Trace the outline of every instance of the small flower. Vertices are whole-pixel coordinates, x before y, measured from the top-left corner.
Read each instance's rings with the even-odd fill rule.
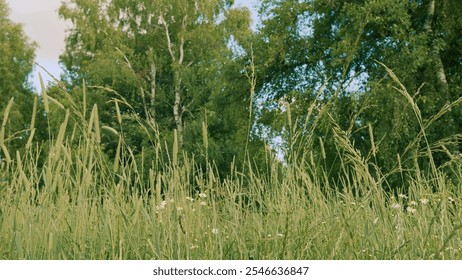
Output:
[[[201,198],[205,198],[208,196],[204,193],[199,193],[199,197]]]
[[[170,199],[170,203],[174,203],[174,199]]]
[[[421,198],[420,201],[421,203],[425,205],[426,204],[430,201],[429,200],[425,198]]]
[[[391,208],[394,209],[401,209],[401,205],[399,203],[395,203],[391,205]]]
[[[284,234],[278,233],[275,235],[278,237],[284,237]]]
[[[410,200],[409,205],[416,206],[419,204],[415,201],[411,201]]]
[[[268,234],[267,237],[270,238],[273,236],[270,234]]]
[[[158,206],[156,206],[156,210],[164,209],[166,207],[167,203],[166,201],[162,201],[160,205]]]
[[[201,206],[206,206],[207,204],[207,203],[203,201],[201,202],[200,203]]]
[[[416,209],[409,206],[406,208],[406,211],[411,214],[414,214],[418,211]]]
[[[448,201],[451,203],[454,203],[455,201],[452,197],[448,197]]]
[[[217,235],[219,232],[220,231],[216,228],[213,228],[212,231],[213,234]]]
[[[404,194],[399,194],[398,197],[403,199],[407,199],[407,196]]]

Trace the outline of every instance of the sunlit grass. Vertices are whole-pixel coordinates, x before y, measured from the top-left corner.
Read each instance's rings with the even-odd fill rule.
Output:
[[[368,167],[373,161],[360,155],[353,147],[344,131],[334,128],[335,141],[344,162],[344,174],[339,174],[339,186],[332,186],[324,169],[312,160],[311,151],[302,150],[290,161],[282,164],[268,151],[267,170],[264,174],[252,169],[250,162],[244,175],[233,166],[229,178],[219,178],[210,161],[207,171],[200,169],[191,156],[181,154],[175,135],[173,151],[169,152],[157,141],[155,125],[143,125],[146,136],[153,140],[152,149],[156,155],[167,154],[168,162],[163,162],[160,156],[148,159],[143,153],[141,162],[155,162],[145,171],[133,154],[133,148],[125,144],[123,131],[117,128],[100,127],[97,106],[93,107],[88,117],[83,107],[81,113],[77,105],[67,109],[45,95],[46,111],[59,110],[64,119],[56,136],[42,146],[29,142],[23,151],[10,155],[5,144],[6,137],[3,124],[0,145],[4,154],[0,171],[0,258],[5,259],[462,259],[460,182],[448,179],[444,172],[435,166],[427,174],[418,169],[405,171],[412,184],[405,193],[392,194],[382,191],[387,182],[387,174],[371,176]],[[108,159],[102,150],[101,137],[105,132],[119,138],[116,157]],[[119,123],[123,127],[118,107],[120,100],[115,102]],[[454,158],[452,164],[460,166],[459,159]],[[7,117],[11,102],[4,115],[4,124]],[[206,145],[206,127],[202,128]],[[425,136],[423,127],[421,137]]]

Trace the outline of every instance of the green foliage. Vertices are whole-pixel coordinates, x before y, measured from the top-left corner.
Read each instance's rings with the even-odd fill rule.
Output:
[[[113,100],[119,100],[120,109],[127,125],[133,115],[138,115],[146,123],[155,123],[159,129],[161,142],[171,142],[173,131],[177,129],[181,148],[190,153],[194,153],[199,162],[206,163],[205,154],[201,139],[202,124],[207,124],[210,138],[210,152],[222,172],[228,170],[234,156],[240,157],[244,148],[247,124],[254,121],[249,118],[249,93],[247,79],[242,71],[249,58],[237,53],[230,46],[238,47],[245,43],[250,33],[250,15],[247,9],[231,9],[229,1],[194,1],[180,1],[161,1],[153,5],[148,1],[73,1],[72,5],[64,3],[60,10],[61,16],[74,24],[67,39],[66,50],[61,59],[66,68],[67,82],[75,86],[85,81],[87,85],[88,104],[96,103],[102,112],[101,121],[112,128],[117,123],[113,109]],[[145,143],[142,133],[134,128],[126,131],[126,141],[138,147],[137,154]],[[138,126],[134,120],[132,128]],[[111,146],[118,144],[114,141]]]
[[[262,174],[253,169],[244,174],[234,167],[226,180],[219,180],[219,173],[213,169],[205,171],[187,154],[180,162],[177,134],[173,140],[173,151],[154,142],[147,146],[156,157],[141,152],[141,161],[133,152],[134,148],[125,140],[123,130],[100,125],[97,105],[93,106],[90,114],[86,116],[73,108],[62,108],[55,102],[46,105],[51,110],[64,110],[49,117],[63,117],[56,136],[45,145],[49,151],[45,151],[39,146],[31,146],[14,155],[10,164],[2,165],[0,171],[12,175],[0,183],[0,256],[4,259],[93,259],[97,260],[200,259],[398,259],[462,259],[460,180],[462,176],[462,163],[460,157],[451,159],[450,166],[454,173],[456,181],[449,179],[441,167],[429,173],[418,169],[399,170],[413,182],[407,191],[397,195],[383,191],[388,182],[388,174],[372,174],[368,166],[375,163],[372,157],[364,158],[354,147],[346,131],[332,122],[335,147],[341,160],[338,186],[333,188],[328,177],[329,167],[313,157],[313,151],[303,149],[292,164],[283,164],[268,150],[264,163],[266,168]],[[115,156],[108,158],[104,151],[104,138],[109,136],[118,139]],[[138,129],[148,132],[146,137],[155,139],[154,128],[147,128],[141,124]],[[327,114],[330,106],[322,105],[319,110]],[[421,156],[432,159],[431,152]],[[136,188],[145,183],[148,188]]]
[[[8,18],[9,14],[8,6],[4,0],[0,0],[0,96],[1,100],[0,107],[0,122],[5,123],[1,130],[9,137],[2,137],[0,141],[6,141],[13,154],[19,147],[24,146],[30,134],[29,125],[33,116],[31,109],[34,103],[34,97],[32,93],[32,88],[28,81],[29,76],[32,71],[34,55],[36,44],[30,41],[24,33],[21,25],[14,23]],[[12,97],[16,106],[12,106],[8,113],[5,110]],[[5,117],[6,112],[9,116],[9,122]],[[0,153],[0,159],[6,155]]]
[[[289,144],[287,132],[295,126],[315,135],[310,137],[322,139],[331,162],[333,181],[338,176],[339,169],[330,119],[345,130],[357,149],[366,156],[371,149],[370,140],[375,139],[381,152],[376,161],[379,172],[389,172],[396,168],[397,154],[407,167],[414,164],[412,159],[424,143],[419,142],[411,148],[406,145],[418,136],[421,131],[409,102],[399,97],[394,80],[389,77],[380,62],[386,64],[399,78],[419,107],[423,119],[428,123],[437,114],[439,119],[433,119],[427,130],[428,141],[435,147],[433,151],[437,164],[441,165],[449,159],[445,150],[456,154],[459,150],[458,133],[460,129],[458,122],[460,109],[446,110],[444,114],[439,114],[444,106],[459,108],[448,104],[458,103],[460,95],[460,46],[453,40],[461,34],[457,21],[460,16],[459,1],[324,1],[278,1],[268,0],[262,2],[260,13],[262,23],[256,37],[257,63],[260,78],[258,92],[267,103],[263,108],[262,123],[272,128],[274,134],[282,135]],[[314,99],[330,106],[328,115],[315,114],[307,127],[306,120],[308,104]],[[314,122],[321,122],[320,130],[307,130]],[[290,106],[291,122],[286,121],[287,106]],[[371,124],[373,129],[371,134],[368,128]],[[400,179],[393,184],[404,183]],[[450,59],[448,52],[455,55]]]

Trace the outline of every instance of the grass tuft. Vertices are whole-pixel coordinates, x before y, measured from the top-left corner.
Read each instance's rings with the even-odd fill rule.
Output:
[[[156,126],[138,121],[151,145],[153,158],[144,151],[135,156],[133,147],[126,145],[123,118],[119,106],[124,100],[114,100],[118,128],[100,125],[98,107],[94,106],[87,120],[85,86],[83,108],[70,100],[70,109],[47,95],[42,88],[47,115],[54,107],[66,113],[56,137],[41,146],[33,143],[31,135],[25,149],[11,157],[6,143],[5,126],[9,111],[14,104],[12,99],[5,110],[0,136],[0,144],[5,160],[0,166],[0,206],[0,259],[268,259],[462,259],[460,180],[462,176],[461,160],[455,157],[444,167],[432,166],[430,172],[423,172],[418,164],[413,170],[404,170],[398,154],[396,173],[412,182],[404,193],[386,193],[389,175],[376,171],[374,159],[380,152],[380,144],[374,142],[372,125],[368,127],[371,138],[371,151],[365,156],[355,149],[348,132],[333,123],[335,142],[341,166],[336,183],[329,180],[324,139],[315,139],[291,126],[291,150],[290,161],[282,163],[268,150],[266,172],[253,170],[250,158],[244,173],[233,165],[229,178],[220,178],[211,160],[203,171],[191,156],[182,152],[176,131],[172,136],[173,150],[161,144]],[[315,108],[328,117],[328,107],[314,102],[310,107],[303,131],[310,131],[318,123],[312,112]],[[420,118],[418,107],[404,88],[398,85],[397,90],[410,102],[422,128],[419,137],[425,138],[426,122]],[[103,151],[105,134],[119,139],[114,157],[109,159]],[[439,146],[428,145],[415,156],[431,160],[432,151],[447,142],[441,142]],[[208,154],[208,130],[206,122],[202,126],[203,145]],[[458,180],[449,179],[443,169],[450,167],[459,175]],[[37,102],[35,100],[30,130],[34,129]],[[318,150],[297,147],[299,141]],[[294,123],[287,107],[288,121]],[[417,139],[410,146],[422,142]],[[446,107],[437,114],[443,115]]]

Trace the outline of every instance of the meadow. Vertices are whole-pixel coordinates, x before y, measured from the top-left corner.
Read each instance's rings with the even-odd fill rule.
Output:
[[[430,164],[426,170],[416,164],[414,169],[402,169],[398,161],[395,173],[408,178],[409,186],[401,192],[384,192],[390,174],[371,173],[374,158],[361,155],[340,128],[333,129],[343,166],[337,185],[333,185],[322,162],[313,156],[313,151],[301,149],[283,162],[268,148],[265,173],[253,168],[252,159],[248,158],[244,171],[230,162],[230,176],[220,178],[211,159],[205,169],[199,167],[193,156],[182,153],[174,134],[172,150],[158,140],[155,127],[140,123],[153,147],[149,153],[142,151],[135,159],[134,148],[125,144],[123,132],[117,128],[100,126],[98,109],[95,105],[90,115],[85,115],[86,108],[66,107],[47,95],[43,89],[45,111],[53,107],[62,112],[63,120],[56,137],[41,146],[33,141],[34,122],[30,127],[30,139],[22,150],[12,154],[6,145],[8,136],[5,126],[12,100],[5,111],[0,142],[3,153],[0,170],[0,259],[93,259],[100,260],[201,259],[322,259],[373,259],[377,260],[432,259],[462,259],[461,158],[453,155],[444,168],[433,164],[431,147],[425,147],[419,158],[426,158]],[[115,158],[109,158],[103,153],[101,137],[105,134],[119,138]],[[207,147],[207,134],[204,126],[202,140]],[[399,88],[403,98],[409,97],[404,88]],[[121,125],[123,121],[119,110],[115,110]],[[453,169],[450,177],[447,171],[449,165]],[[425,138],[424,124],[420,137]],[[418,107],[413,107],[419,119]]]

